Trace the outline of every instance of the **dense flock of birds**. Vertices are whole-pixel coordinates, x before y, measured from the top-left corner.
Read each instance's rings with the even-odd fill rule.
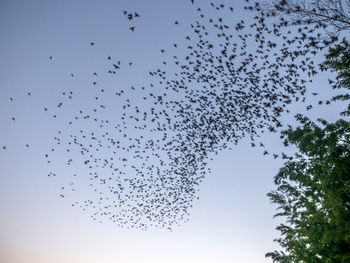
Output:
[[[217,12],[217,16],[210,16],[192,0],[195,10],[195,22],[190,25],[193,34],[183,37],[188,45],[172,44],[171,52],[177,49],[187,50],[187,56],[166,56],[168,48],[160,49],[166,59],[158,69],[148,71],[153,80],[152,84],[139,87],[130,87],[113,91],[113,96],[125,102],[119,107],[110,105],[106,100],[112,96],[110,91],[100,86],[99,81],[107,74],[116,74],[122,67],[132,67],[132,62],[117,61],[111,56],[106,57],[107,70],[92,72],[95,79],[91,84],[96,89],[94,97],[84,100],[83,105],[78,112],[65,115],[68,127],[62,127],[54,138],[54,145],[45,155],[46,162],[51,163],[54,153],[60,150],[65,152],[67,167],[71,167],[72,176],[68,184],[62,187],[61,198],[66,197],[77,190],[80,182],[87,178],[87,187],[82,189],[94,193],[88,198],[74,201],[72,205],[90,213],[92,219],[101,222],[109,220],[121,227],[148,229],[149,227],[172,228],[186,221],[203,179],[210,173],[208,162],[213,154],[235,145],[244,137],[249,137],[253,146],[263,147],[264,155],[270,154],[258,137],[265,131],[276,131],[281,125],[280,116],[293,101],[305,101],[306,87],[318,70],[313,58],[327,44],[318,40],[322,28],[302,25],[289,27],[283,17],[276,17],[267,13],[257,4],[247,1],[244,12],[254,18],[248,21],[242,20],[232,24],[221,17],[236,12],[236,7],[210,2],[209,6]],[[45,106],[43,110],[52,118],[57,118],[57,109],[63,109],[67,100],[79,104],[72,89],[62,92],[62,101],[54,105]],[[142,17],[136,11],[124,11],[123,15],[131,22]],[[121,118],[107,119],[108,112],[121,111]],[[174,65],[178,69],[171,73],[166,68]],[[49,177],[60,176],[54,171],[50,171]],[[99,43],[91,42],[91,48],[95,48]],[[273,154],[273,158],[289,156]],[[132,25],[129,29],[134,32],[136,26]],[[52,64],[55,58],[49,57]],[[175,21],[174,26],[178,26],[179,22]],[[11,102],[16,103],[11,96]]]

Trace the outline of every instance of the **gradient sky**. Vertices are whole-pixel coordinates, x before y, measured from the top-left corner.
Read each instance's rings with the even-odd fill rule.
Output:
[[[190,25],[195,19],[197,5],[192,6],[189,0],[166,1],[156,0],[126,0],[94,1],[86,0],[64,1],[35,0],[31,1],[1,0],[0,5],[0,29],[1,33],[0,50],[0,118],[1,122],[0,143],[0,261],[6,263],[172,263],[240,262],[249,263],[272,262],[263,255],[277,247],[272,240],[279,236],[275,228],[279,221],[271,218],[275,211],[265,194],[273,189],[273,177],[282,165],[283,161],[263,156],[261,151],[250,147],[247,140],[242,141],[230,151],[220,152],[209,165],[213,173],[202,183],[199,200],[195,202],[188,222],[170,232],[166,230],[152,229],[148,231],[121,229],[109,222],[98,224],[80,210],[71,207],[71,200],[59,198],[59,187],[67,179],[63,176],[53,179],[47,177],[47,173],[54,167],[58,174],[65,174],[64,152],[49,166],[45,161],[44,156],[58,130],[64,125],[65,118],[56,120],[50,119],[42,109],[46,105],[57,104],[62,91],[74,90],[76,97],[63,114],[69,115],[70,111],[91,102],[82,95],[91,86],[92,72],[105,68],[105,59],[109,54],[125,62],[132,61],[134,66],[123,71],[117,77],[101,79],[103,87],[143,86],[149,82],[148,70],[157,68],[162,62],[161,48],[171,49],[172,43],[181,43],[190,30]],[[307,113],[310,117],[322,117],[331,120],[337,119],[341,108],[337,106],[315,108]],[[327,84],[327,76],[318,76],[308,92],[318,91],[321,97],[329,97],[332,92]],[[282,146],[276,134],[264,135],[264,141],[270,150],[280,151]],[[131,24],[122,14],[123,10],[137,11],[142,16],[135,22],[136,32],[129,31]],[[293,113],[305,111],[305,105],[296,104],[289,107]],[[233,22],[247,15],[242,13],[235,13],[226,19]],[[197,1],[209,15],[213,12],[206,1]],[[226,4],[231,3],[238,11],[243,1],[220,1]],[[186,53],[180,49],[171,51],[179,57]],[[292,114],[283,117],[285,122],[293,122]],[[107,118],[112,118],[119,112],[109,112]],[[174,20],[179,20],[180,26],[174,27]],[[118,101],[108,101],[118,107]],[[12,116],[16,116],[16,122],[11,121]],[[75,74],[74,78],[69,77],[71,72]],[[26,142],[30,144],[30,148],[25,147]],[[90,42],[96,43],[92,49]],[[8,149],[2,150],[4,144]],[[32,94],[29,98],[27,92]]]

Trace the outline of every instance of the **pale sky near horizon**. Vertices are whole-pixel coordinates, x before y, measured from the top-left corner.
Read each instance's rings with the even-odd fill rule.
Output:
[[[60,1],[38,1],[2,0],[0,4],[0,29],[2,33],[0,44],[0,118],[1,122],[0,141],[0,262],[9,263],[200,263],[212,262],[229,263],[235,262],[250,263],[272,262],[263,255],[279,247],[272,241],[279,236],[275,228],[280,220],[272,218],[276,211],[265,194],[273,189],[273,177],[283,164],[281,160],[263,156],[261,151],[250,147],[248,140],[243,140],[231,150],[220,152],[209,165],[213,173],[205,179],[200,188],[199,199],[193,205],[188,222],[176,228],[172,232],[162,229],[151,229],[147,231],[124,229],[107,222],[100,224],[90,219],[88,214],[71,206],[72,200],[59,198],[60,187],[66,178],[48,178],[47,174],[53,165],[58,174],[65,172],[63,160],[65,156],[58,156],[57,161],[50,165],[45,162],[44,154],[53,143],[52,139],[63,124],[63,119],[48,119],[42,107],[59,102],[61,92],[73,89],[77,93],[92,83],[91,73],[97,68],[103,68],[104,59],[110,54],[123,61],[133,61],[133,67],[116,78],[100,80],[107,87],[140,86],[148,84],[148,69],[156,69],[162,62],[160,48],[171,49],[172,44],[181,42],[190,30],[190,24],[197,19],[195,11],[198,6],[210,13],[209,4],[202,0],[192,6],[189,0],[167,1],[156,0]],[[304,103],[290,106],[292,114],[282,118],[286,122],[293,122],[293,113],[302,112],[312,117],[322,117],[333,121],[339,118],[340,107],[317,107],[306,113]],[[322,75],[316,79],[309,92],[317,91],[321,97],[328,98],[332,92],[326,81],[327,76]],[[267,134],[262,138],[270,150],[280,151],[282,146],[278,134]],[[142,16],[131,24],[122,14],[123,10],[137,11]],[[244,1],[225,1],[221,2],[239,9]],[[180,50],[171,51],[180,57],[185,53]],[[174,20],[179,20],[179,27],[174,27]],[[129,29],[131,25],[137,26],[133,33]],[[78,99],[80,105],[85,103],[83,97]],[[245,14],[239,14],[231,19],[238,19]],[[76,75],[73,79],[70,75],[71,71]],[[16,115],[15,123],[10,119]],[[96,43],[92,49],[90,42]],[[1,149],[6,144],[6,150]]]

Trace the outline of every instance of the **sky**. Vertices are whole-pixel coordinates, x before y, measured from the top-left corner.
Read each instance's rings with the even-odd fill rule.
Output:
[[[212,173],[200,184],[199,199],[194,202],[187,221],[171,231],[154,228],[147,230],[121,228],[108,221],[100,223],[91,219],[88,213],[71,206],[75,198],[85,198],[89,194],[83,179],[77,179],[76,184],[81,187],[75,192],[68,192],[65,198],[61,198],[60,186],[69,184],[68,178],[73,170],[84,174],[84,169],[77,165],[72,168],[66,167],[67,155],[64,150],[57,151],[51,164],[46,162],[45,155],[52,146],[58,130],[64,130],[74,111],[81,108],[96,107],[96,103],[89,98],[95,93],[90,86],[94,79],[93,72],[101,72],[106,69],[106,57],[111,56],[127,65],[116,75],[98,78],[98,86],[107,89],[121,89],[126,86],[147,86],[150,81],[148,71],[157,68],[164,59],[160,49],[165,48],[178,57],[184,56],[185,51],[180,48],[174,50],[173,43],[182,43],[191,30],[189,25],[196,20],[196,10],[199,6],[210,15],[212,11],[206,1],[196,1],[194,6],[188,0],[168,1],[155,0],[111,1],[33,1],[1,0],[0,5],[0,29],[2,33],[0,44],[0,118],[1,122],[0,141],[0,261],[8,263],[92,263],[96,262],[103,263],[156,263],[167,262],[171,263],[240,262],[249,263],[272,262],[263,255],[279,247],[272,241],[279,236],[275,228],[281,219],[273,219],[276,210],[265,195],[273,189],[273,177],[283,164],[283,160],[264,157],[262,151],[250,147],[249,141],[244,139],[231,150],[219,152],[209,164]],[[298,103],[290,106],[291,114],[282,117],[285,123],[293,123],[293,113],[302,112],[313,118],[320,117],[333,121],[339,118],[340,106],[317,107],[305,113],[305,104]],[[318,92],[320,97],[328,98],[333,92],[327,85],[327,75],[317,76],[308,92]],[[122,102],[106,95],[104,102],[112,107],[102,116],[108,119],[119,119]],[[282,146],[277,134],[265,134],[263,140],[269,149],[279,151]],[[250,19],[244,13],[224,14],[229,23],[243,18]],[[123,15],[123,10],[137,11],[141,17],[131,22]],[[64,109],[60,110],[49,108],[50,119],[43,108],[56,104],[64,100]],[[243,1],[220,1],[240,10]],[[62,99],[62,92],[74,92],[72,101]],[[53,170],[58,174],[55,178],[46,176]],[[131,93],[125,95],[137,99],[138,94]],[[147,107],[142,102],[138,102],[140,107]],[[136,27],[134,33],[130,29],[131,25]],[[179,25],[174,27],[174,21],[179,21]]]

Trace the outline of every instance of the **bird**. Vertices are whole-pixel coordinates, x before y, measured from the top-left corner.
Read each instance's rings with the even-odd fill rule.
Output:
[[[70,199],[64,192],[89,188],[91,194],[72,203],[75,208],[90,212],[91,219],[97,222],[111,221],[119,227],[147,229],[153,227],[170,229],[187,221],[202,182],[211,173],[209,162],[212,155],[233,147],[245,138],[249,138],[251,147],[263,147],[262,156],[287,159],[286,155],[267,152],[263,143],[257,140],[263,132],[276,132],[281,126],[281,114],[287,111],[287,106],[295,101],[303,102],[307,84],[317,68],[311,64],[315,47],[298,44],[308,41],[300,39],[294,40],[283,21],[268,23],[267,13],[257,7],[250,9],[248,5],[245,12],[256,12],[256,16],[251,20],[226,21],[227,12],[240,12],[228,5],[209,3],[215,12],[209,11],[196,2],[198,6],[193,22],[189,27],[190,32],[182,36],[186,41],[185,48],[181,49],[182,45],[168,42],[177,49],[161,48],[162,60],[151,69],[147,69],[148,78],[138,85],[134,83],[126,86],[116,81],[115,85],[104,85],[112,74],[124,73],[126,64],[133,65],[130,61],[116,62],[111,56],[101,55],[105,64],[102,69],[96,66],[87,76],[94,86],[90,89],[80,90],[80,99],[74,98],[66,89],[61,99],[54,104],[45,100],[45,110],[50,109],[49,118],[53,116],[60,129],[47,150],[50,154],[41,157],[52,166],[55,158],[68,168],[68,181],[61,193]],[[124,10],[122,14],[133,24],[139,16],[137,12]],[[55,156],[56,146],[62,152],[66,162]],[[73,164],[82,166],[85,171],[80,174],[73,169]],[[88,184],[79,189],[79,181],[87,179]],[[54,171],[48,175],[51,179],[60,175]],[[69,103],[64,102],[69,96],[73,99]],[[130,26],[129,30],[134,31],[136,26]],[[67,105],[74,103],[74,109]],[[313,36],[312,31],[306,36]],[[173,24],[178,25],[178,19]]]

